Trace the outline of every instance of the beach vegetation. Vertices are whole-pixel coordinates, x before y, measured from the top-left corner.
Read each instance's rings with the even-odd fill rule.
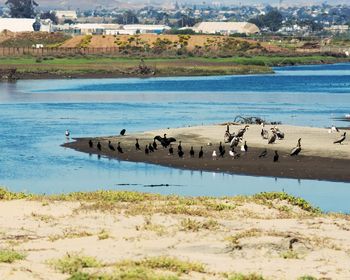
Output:
[[[283,258],[286,259],[300,259],[300,257],[298,253],[292,250],[288,250],[283,252],[279,255]]]
[[[110,238],[110,236],[109,232],[104,229],[102,229],[98,234],[98,239],[101,240],[105,240]]]
[[[154,232],[158,235],[160,236],[166,234],[167,232],[166,227],[160,224],[153,223],[151,217],[152,216],[148,216],[144,217],[145,222],[141,228],[141,229],[149,231],[153,231]],[[137,227],[137,229],[140,229],[140,227]]]
[[[247,275],[239,273],[234,273],[236,274],[228,275],[227,278],[229,280],[264,280],[264,278],[260,275],[254,273],[248,274]]]
[[[312,276],[306,275],[304,276],[302,276],[297,279],[298,280],[317,280],[318,278]]]
[[[102,263],[95,258],[93,257],[81,255],[76,253],[70,254],[66,253],[68,254],[59,259],[54,259],[47,262],[58,271],[62,273],[65,273],[72,274],[77,272],[84,268],[94,268],[101,267]]]
[[[203,222],[188,218],[187,219],[183,219],[180,224],[180,230],[185,231],[192,231],[196,232],[202,230],[202,229],[209,230],[214,230],[219,228],[219,224],[216,220],[212,219],[207,220]]]
[[[85,231],[81,231],[79,229],[78,231],[70,229],[67,229],[62,232],[64,233],[60,235],[60,234],[51,235],[48,239],[52,242],[62,239],[70,239],[88,237],[93,236],[93,233]]]
[[[17,260],[21,260],[25,259],[25,255],[23,253],[17,252],[13,250],[7,250],[2,249],[1,251],[0,249],[0,263],[12,263]]]

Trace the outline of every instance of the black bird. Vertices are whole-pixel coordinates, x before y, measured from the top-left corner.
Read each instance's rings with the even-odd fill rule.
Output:
[[[141,150],[140,147],[138,140],[137,138],[136,141],[135,146],[136,150]]]
[[[299,154],[301,150],[301,138],[299,138],[298,141],[297,146],[294,148],[292,150],[290,154],[291,156],[295,156]]]
[[[154,149],[151,143],[149,143],[148,147],[150,152],[154,152]]]
[[[155,140],[154,138],[153,145],[152,143],[154,150],[157,150],[157,142],[156,144]]]
[[[279,158],[279,155],[276,149],[275,154],[273,160],[274,162],[278,162]]]
[[[146,145],[145,150],[145,154],[148,155],[149,153],[148,145]]]
[[[115,151],[115,149],[113,145],[112,146],[111,141],[109,141],[108,146],[110,150]]]
[[[259,158],[265,158],[267,155],[267,149],[265,149],[259,156]]]
[[[224,149],[223,145],[222,147],[222,142],[220,142],[219,149],[219,151],[220,155]]]
[[[225,149],[224,148],[219,152],[219,156],[223,158],[225,153]]]
[[[167,148],[172,142],[176,142],[176,139],[172,137],[168,138],[167,137],[165,133],[164,136],[164,137],[159,136],[159,135],[154,137],[155,140],[159,141],[164,148]]]
[[[120,145],[120,142],[118,142],[118,144],[117,149],[119,153],[123,153],[123,151]]]
[[[178,150],[178,151],[182,151],[182,148],[181,141],[179,141]]]
[[[193,158],[195,154],[193,147],[192,145],[190,151],[190,156]]]
[[[342,136],[339,140],[335,141],[334,140],[334,144],[342,144],[342,143],[346,138],[346,132],[344,132]]]
[[[277,135],[275,131],[276,130],[271,129],[272,133],[273,134],[269,137],[268,142],[268,144],[271,144],[275,143],[276,139],[277,139]]]
[[[247,142],[245,141],[244,145],[243,148],[244,146],[244,151],[247,152],[248,150]]]
[[[202,145],[199,153],[199,158],[203,158],[203,153],[204,155],[203,149]]]
[[[243,137],[245,133],[248,129],[249,125],[246,125],[244,128],[239,130],[235,136],[241,138],[239,137]]]
[[[92,148],[93,148],[93,143],[91,139],[89,141],[89,147]]]
[[[170,143],[169,154],[169,155],[173,155],[174,154],[174,150],[171,144]]]
[[[100,150],[101,152],[102,147],[100,142],[98,142],[97,145],[98,150]]]
[[[181,150],[178,151],[178,156],[181,158],[183,158],[184,152]]]
[[[122,129],[120,132],[120,135],[123,136],[125,135],[126,131],[126,129]]]

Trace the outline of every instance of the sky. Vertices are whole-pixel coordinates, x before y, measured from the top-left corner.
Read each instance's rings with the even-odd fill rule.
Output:
[[[163,6],[171,7],[176,0],[125,0],[127,1],[119,0],[52,0],[36,0],[41,7],[62,8],[69,9],[67,8],[77,9],[75,8],[85,9],[89,9],[94,8],[98,6],[102,6],[108,8],[113,8],[117,7],[124,8],[141,7],[147,4],[154,4],[158,3],[158,5]],[[242,4],[248,5],[251,4],[266,4],[277,5],[279,0],[178,0],[179,4],[185,3],[202,4],[203,2],[210,3],[237,4],[237,5]],[[326,1],[312,0],[282,0],[284,5],[301,5],[320,4]],[[332,4],[350,4],[350,0],[328,0],[327,3]],[[0,0],[0,3],[3,4],[7,0]]]

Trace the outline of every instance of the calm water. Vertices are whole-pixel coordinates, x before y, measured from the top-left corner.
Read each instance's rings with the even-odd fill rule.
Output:
[[[336,65],[275,68],[277,75],[135,79],[62,80],[21,81],[14,83],[0,83],[0,184],[14,191],[27,191],[39,193],[56,193],[81,190],[112,189],[126,189],[167,194],[172,193],[187,195],[204,195],[219,196],[241,194],[251,194],[263,191],[285,191],[305,198],[326,211],[340,211],[349,212],[350,184],[314,181],[267,178],[178,170],[146,164],[122,162],[91,156],[60,147],[65,140],[64,131],[69,127],[73,137],[107,135],[117,134],[124,127],[130,132],[142,131],[151,129],[223,122],[231,120],[237,115],[256,116],[284,123],[322,127],[334,124],[341,126],[348,124],[335,121],[331,118],[350,113],[350,64],[340,64]],[[170,184],[166,187],[150,187],[148,186]]]

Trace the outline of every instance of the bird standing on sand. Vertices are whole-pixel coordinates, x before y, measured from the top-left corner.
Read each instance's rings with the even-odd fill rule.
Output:
[[[231,139],[230,146],[231,148],[239,146],[238,145],[240,141],[241,143],[241,138],[235,136],[232,140]]]
[[[118,144],[117,149],[119,153],[123,153],[123,151],[120,145],[120,142],[118,142]]]
[[[299,154],[301,150],[301,138],[299,138],[298,141],[297,146],[293,148],[290,154],[290,156],[295,156]]]
[[[154,150],[157,150],[157,142],[156,144],[155,140],[154,138],[153,145],[152,143]]]
[[[98,141],[97,145],[97,149],[101,151],[102,147],[100,142]]]
[[[217,154],[215,150],[214,150],[212,154],[212,159],[215,160],[217,159]]]
[[[141,150],[140,147],[138,140],[140,139],[136,139],[136,141],[135,146],[136,150]]]
[[[184,153],[182,149],[180,150],[178,150],[178,156],[181,158],[183,158]]]
[[[191,146],[190,153],[191,158],[194,158],[195,154],[193,147],[194,146]]]
[[[149,143],[148,147],[150,152],[152,152],[153,154],[154,150],[154,149],[151,143]]]
[[[241,151],[243,152],[247,152],[248,151],[247,140],[246,142],[245,140],[244,145],[241,146]]]
[[[120,132],[120,135],[123,136],[125,135],[126,131],[126,129],[122,129]]]
[[[145,148],[145,154],[148,155],[149,153],[148,145],[146,145]]]
[[[248,130],[249,126],[250,125],[246,125],[242,130],[241,128],[235,136],[238,137],[243,137],[245,132]]]
[[[219,149],[219,151],[220,155],[223,150],[225,148],[222,146],[222,142],[220,142]]]
[[[89,147],[92,148],[93,148],[93,143],[91,139],[89,141]]]
[[[278,162],[279,158],[279,155],[277,150],[276,149],[275,154],[273,160],[274,162]]]
[[[172,146],[172,144],[170,144],[169,153],[169,155],[173,155],[174,154],[174,150]]]
[[[109,141],[108,144],[109,149],[113,151],[115,151],[115,149],[113,145],[112,146],[111,141]]]
[[[219,156],[223,158],[225,153],[225,148],[224,148],[219,152]]]
[[[264,128],[265,124],[263,123],[260,125],[262,126],[261,135],[262,138],[267,140],[268,138],[268,131]]]
[[[178,151],[182,151],[182,147],[181,143],[183,142],[179,141],[178,150]]]
[[[200,159],[203,158],[203,154],[204,154],[203,150],[203,146],[202,145],[199,153],[199,157]]]
[[[281,140],[284,139],[285,135],[284,132],[280,131],[278,127],[275,126],[274,128],[276,135],[280,141]]]
[[[233,148],[229,151],[229,155],[233,158],[231,159],[238,159],[240,156],[240,154],[235,152],[234,148]]]
[[[275,143],[277,136],[275,131],[272,127],[271,132],[272,130],[272,135],[270,136],[268,140],[268,144],[272,144]]]
[[[265,149],[259,156],[259,158],[265,158],[267,155],[267,149]]]
[[[339,140],[332,142],[335,144],[342,144],[342,143],[346,138],[346,132],[344,132]]]

